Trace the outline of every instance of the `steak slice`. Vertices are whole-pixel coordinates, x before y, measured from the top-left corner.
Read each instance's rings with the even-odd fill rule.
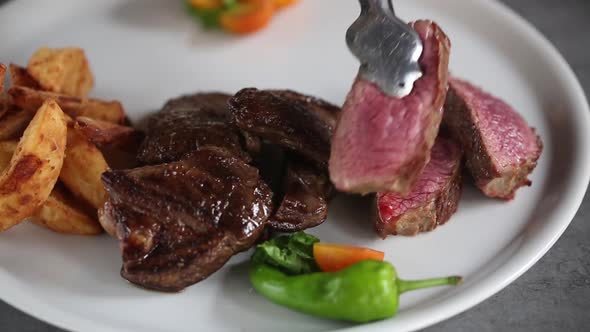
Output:
[[[514,198],[515,192],[519,187],[532,184],[527,178],[533,170],[542,151],[542,143],[540,138],[535,132],[534,128],[530,128],[524,119],[503,101],[489,94],[465,81],[451,78],[449,91],[445,105],[444,124],[449,130],[452,135],[461,145],[465,153],[467,167],[475,181],[476,185],[488,196],[501,198],[507,200]]]
[[[229,102],[231,112],[238,127],[246,133],[259,136],[267,143],[288,150],[283,163],[282,151],[274,152],[272,167],[265,167],[271,158],[263,155],[260,163],[264,178],[274,179],[269,182],[274,184],[273,189],[278,207],[269,220],[269,225],[275,230],[288,232],[301,230],[319,225],[326,219],[328,198],[333,188],[326,173],[330,150],[330,142],[337,120],[340,108],[322,100],[289,90],[258,90],[251,87],[238,92]],[[286,162],[286,169],[278,169],[277,165],[282,165]],[[283,179],[277,185],[276,178]]]
[[[457,209],[462,190],[461,173],[461,151],[458,145],[446,138],[438,137],[431,151],[430,161],[425,167],[418,180],[407,196],[403,196],[398,193],[387,192],[377,193],[375,197],[375,227],[380,236],[384,238],[389,235],[398,235],[413,236],[421,232],[431,231],[438,225],[444,224]]]
[[[329,197],[333,188],[326,171],[320,171],[295,157],[289,156],[287,159],[287,167],[284,182],[283,190],[284,194],[278,208],[270,218],[268,223],[270,227],[277,231],[288,232],[298,231],[317,226],[325,221],[327,217]]]
[[[404,98],[394,98],[384,93],[374,84],[357,77],[347,98],[333,138],[329,166],[331,179],[338,190],[364,194],[371,192],[388,191],[407,193],[420,176],[424,167],[428,162],[431,148],[437,135],[442,116],[442,109],[447,89],[450,43],[447,37],[436,23],[429,21],[417,21],[411,24],[422,38],[424,49],[419,61],[424,75],[415,82],[412,92]]]
[[[340,109],[336,106],[319,99],[288,90],[260,90],[253,88],[247,88],[239,91],[229,102],[230,108],[235,122],[240,129],[273,144],[276,144],[301,155],[314,162],[321,168],[327,168],[330,151],[330,142]]]
[[[115,229],[121,243],[123,262],[121,274],[125,279],[146,288],[164,291],[178,291],[205,278],[223,266],[232,255],[251,247],[262,233],[271,211],[271,191],[261,179],[257,169],[249,165],[242,159],[221,148],[206,147],[193,152],[184,159],[176,162],[127,170],[108,171],[103,174],[103,181],[110,198],[101,213],[101,224],[108,225],[107,229]]]
[[[179,160],[185,155],[200,147],[211,146],[224,148],[248,161],[250,156],[242,149],[242,138],[238,130],[231,122],[231,115],[227,105],[230,95],[219,93],[198,93],[184,96],[169,100],[160,111],[150,117],[147,128],[146,136],[138,152],[138,159],[142,162],[148,164],[155,164]],[[251,143],[249,138],[246,146],[255,146],[256,144]]]

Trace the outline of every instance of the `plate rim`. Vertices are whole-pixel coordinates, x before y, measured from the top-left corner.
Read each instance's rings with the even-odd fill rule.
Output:
[[[554,229],[549,240],[544,239],[524,253],[521,245],[515,252],[515,256],[498,267],[494,271],[454,296],[433,301],[421,306],[418,311],[387,320],[333,330],[351,332],[370,331],[381,332],[396,328],[400,330],[415,330],[427,327],[457,315],[482,302],[506,287],[532,267],[539,259],[543,257],[561,236],[576,215],[585,195],[590,179],[590,152],[582,146],[576,149],[576,166],[569,179],[579,179],[575,185],[570,181],[567,186],[568,190],[563,195],[552,214],[560,215],[560,222],[551,223]],[[535,44],[546,52],[545,56],[557,69],[572,92],[572,102],[576,107],[572,114],[576,120],[575,127],[580,142],[590,142],[590,108],[583,88],[571,67],[555,46],[533,25],[505,4],[497,0],[471,2],[476,6],[482,6],[497,15],[503,20],[515,25],[526,34],[529,42]],[[131,329],[114,326],[105,322],[99,322],[68,313],[36,298],[23,299],[19,290],[25,285],[16,281],[15,287],[4,289],[0,299],[28,315],[52,325],[66,330],[121,331],[132,331]],[[15,10],[27,5],[27,1],[12,1],[3,6],[4,11]],[[11,276],[0,273],[0,277],[11,278]],[[415,318],[419,313],[420,319]]]

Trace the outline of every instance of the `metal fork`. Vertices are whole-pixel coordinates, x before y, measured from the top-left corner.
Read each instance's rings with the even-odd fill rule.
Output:
[[[419,35],[407,24],[396,16],[391,0],[359,0],[361,7],[361,14],[349,28],[346,33],[346,41],[349,48],[361,63],[359,71],[361,77],[376,84],[382,91],[393,97],[400,98],[406,96],[412,91],[415,81],[423,75],[418,62],[423,50],[422,42]]]

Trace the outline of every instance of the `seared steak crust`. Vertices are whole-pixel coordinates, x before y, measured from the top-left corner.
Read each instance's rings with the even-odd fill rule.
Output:
[[[252,246],[261,234],[271,211],[271,191],[259,177],[258,170],[225,149],[206,147],[193,152],[186,158],[176,162],[127,170],[109,171],[103,174],[103,181],[110,198],[102,213],[102,224],[113,224],[121,244],[123,260],[122,276],[131,282],[152,289],[166,291],[178,291],[205,278],[217,270],[233,255]]]
[[[265,142],[267,152],[275,149],[274,156],[261,155],[260,166],[264,176],[273,186],[277,208],[269,220],[269,226],[275,230],[287,232],[301,230],[319,225],[327,218],[327,205],[330,194],[333,188],[328,178],[327,167],[330,150],[330,143],[340,110],[340,108],[320,99],[288,90],[258,90],[251,87],[240,91],[230,100],[229,105],[236,124],[243,132],[260,137]],[[276,149],[283,149],[285,153]]]
[[[260,90],[253,88],[247,88],[239,91],[229,102],[230,108],[237,126],[242,130],[256,136],[270,143],[278,145],[303,156],[316,164],[321,168],[327,168],[330,151],[330,142],[335,124],[340,108],[319,99],[288,90]]]
[[[284,195],[280,203],[278,208],[271,217],[268,222],[269,226],[278,231],[289,232],[298,231],[317,226],[326,220],[327,216],[329,197],[333,188],[325,171],[320,171],[309,165],[294,157],[288,157],[286,173],[284,179]]]
[[[155,164],[179,160],[185,155],[200,147],[211,146],[224,148],[248,161],[250,156],[241,148],[243,139],[237,129],[231,122],[231,116],[227,105],[230,95],[219,93],[197,93],[190,95],[182,96],[168,101],[160,111],[149,118],[146,136],[138,152],[138,159],[142,162],[148,164]],[[249,138],[244,142],[247,147],[256,147],[256,142]]]

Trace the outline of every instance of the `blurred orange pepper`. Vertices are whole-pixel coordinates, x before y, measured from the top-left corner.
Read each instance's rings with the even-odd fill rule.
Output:
[[[223,0],[189,0],[189,3],[194,7],[198,9],[205,10],[218,9],[222,7],[223,5]]]
[[[320,242],[314,244],[313,249],[314,258],[319,268],[325,272],[334,272],[344,269],[361,261],[368,260],[375,260],[382,261],[384,257],[384,252],[379,251],[367,248],[344,245],[325,243]]]
[[[298,0],[187,0],[187,3],[194,9],[190,13],[201,19],[206,26],[220,26],[226,31],[238,34],[245,34],[257,31],[266,26],[270,21],[276,10],[286,7],[298,2]]]
[[[270,21],[275,11],[274,0],[249,0],[247,1],[241,1],[233,8],[223,12],[221,15],[219,20],[221,27],[227,31],[238,34],[244,34],[256,31],[266,26]]]
[[[274,0],[274,3],[277,9],[278,7],[279,9],[285,7],[295,4],[299,0]]]

